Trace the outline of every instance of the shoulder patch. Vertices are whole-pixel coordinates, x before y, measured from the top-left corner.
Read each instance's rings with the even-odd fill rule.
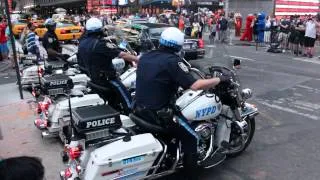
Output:
[[[52,38],[48,38],[48,42],[51,43],[53,43],[53,39]]]
[[[185,72],[188,73],[189,71],[188,67],[182,62],[178,62],[179,67]]]

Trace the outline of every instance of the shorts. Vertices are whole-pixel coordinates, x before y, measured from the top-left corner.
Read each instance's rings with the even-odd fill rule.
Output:
[[[211,36],[214,37],[216,36],[216,32],[211,32]]]
[[[278,39],[279,37],[278,41],[281,42],[287,42],[288,40],[288,34],[286,33],[280,32],[279,36]]]
[[[290,33],[289,38],[288,39],[290,43],[295,43],[296,35],[294,33]]]
[[[0,50],[1,54],[8,54],[9,53],[9,49],[8,48],[7,43],[1,43],[0,46]]]
[[[300,46],[304,46],[305,42],[305,37],[301,35],[299,37],[299,42]]]
[[[314,47],[316,39],[314,38],[309,37],[305,37],[305,45],[304,43],[305,47]]]

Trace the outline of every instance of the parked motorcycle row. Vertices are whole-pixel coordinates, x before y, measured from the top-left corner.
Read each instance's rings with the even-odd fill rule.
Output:
[[[35,127],[39,129],[43,138],[59,138],[64,145],[62,153],[62,159],[68,167],[60,172],[61,179],[66,180],[78,179],[89,180],[122,179],[154,179],[172,174],[183,168],[183,153],[180,142],[168,133],[164,128],[148,123],[148,119],[142,119],[123,109],[123,104],[110,104],[106,97],[107,90],[91,82],[89,77],[81,72],[77,64],[77,55],[66,56],[59,61],[45,61],[41,63],[36,62],[35,57],[28,56],[21,59],[21,70],[22,84],[30,89],[37,100],[37,108],[38,118],[34,121]],[[255,117],[258,113],[257,107],[246,102],[252,95],[251,89],[242,89],[236,70],[218,66],[211,66],[208,74],[193,67],[188,62],[183,61],[190,71],[196,78],[217,77],[222,73],[228,72],[234,75],[229,83],[222,83],[215,87],[204,91],[181,90],[177,95],[175,114],[181,115],[187,119],[199,139],[198,148],[198,165],[203,168],[211,168],[221,163],[228,157],[238,156],[248,147],[255,132]],[[135,93],[136,67],[127,66],[123,59],[114,59],[113,64],[118,73],[118,77],[125,86],[134,100]],[[128,44],[121,44],[120,48],[128,52],[134,53],[130,48],[126,48]],[[173,121],[180,123],[178,116],[174,116]]]

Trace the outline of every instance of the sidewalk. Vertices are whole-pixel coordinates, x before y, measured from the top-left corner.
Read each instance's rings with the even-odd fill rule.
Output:
[[[1,85],[0,92],[0,128],[2,132],[3,140],[0,139],[0,158],[4,158],[22,156],[32,156],[41,158],[43,164],[45,168],[46,179],[51,180],[58,179],[58,171],[64,169],[64,166],[60,157],[60,153],[63,148],[61,143],[56,139],[41,139],[40,131],[32,124],[36,117],[37,117],[35,113],[35,103],[33,103],[33,98],[29,92],[24,93],[25,100],[20,100],[17,84],[14,83]]]

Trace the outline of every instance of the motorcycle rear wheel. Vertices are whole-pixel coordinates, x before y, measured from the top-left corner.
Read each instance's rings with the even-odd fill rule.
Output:
[[[245,143],[234,147],[231,146],[229,149],[229,152],[227,153],[227,157],[236,157],[240,155],[240,154],[244,152],[251,142],[255,132],[255,118],[247,118],[246,121],[248,125],[247,129],[245,130],[247,135],[246,140],[245,138]],[[232,144],[232,140],[231,139],[230,143],[231,145]]]

